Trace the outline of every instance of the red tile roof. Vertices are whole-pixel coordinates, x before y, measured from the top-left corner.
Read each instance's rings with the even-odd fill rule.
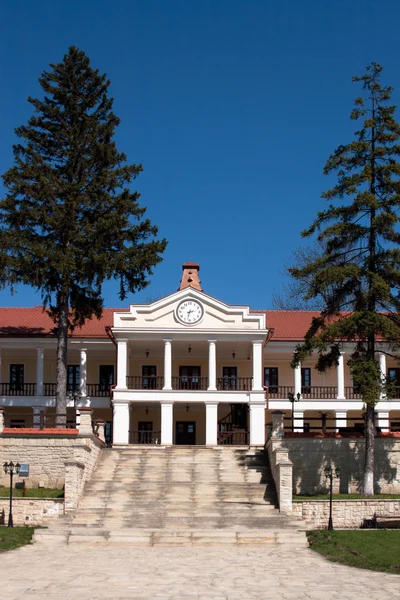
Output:
[[[0,308],[0,336],[53,336],[54,323],[42,307],[26,308]],[[252,310],[251,313],[265,313],[267,328],[274,328],[273,341],[296,340],[302,340],[311,323],[312,316],[318,316],[319,312],[311,311],[304,311]],[[82,328],[77,328],[72,332],[72,337],[97,338],[107,338],[106,328],[113,326],[113,313],[129,310],[123,309],[104,308],[101,320],[94,318],[87,321]]]
[[[0,308],[0,336],[53,336],[54,323],[47,313],[40,307],[32,308]],[[86,321],[82,328],[77,328],[72,332],[72,337],[79,337],[102,338],[107,337],[106,327],[113,325],[113,313],[124,309],[117,309],[105,308],[101,320],[96,318]]]
[[[318,316],[320,313],[316,311],[295,311],[273,310],[268,310],[264,311],[249,311],[252,312],[264,313],[266,316],[266,325],[267,329],[274,328],[274,333],[271,339],[272,341],[297,340],[303,340],[305,335],[311,324],[312,318]]]

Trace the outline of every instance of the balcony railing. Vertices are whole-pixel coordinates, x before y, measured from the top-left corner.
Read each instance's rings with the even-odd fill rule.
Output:
[[[186,376],[184,377],[172,377],[172,388],[178,390],[207,390],[208,386],[208,377]]]
[[[4,419],[6,428],[20,429],[25,428],[31,428],[40,430],[59,427],[61,422],[63,428],[76,428],[76,415],[68,419],[66,414],[48,414],[43,410],[37,414],[17,413],[12,412],[10,413],[6,412]]]
[[[11,383],[0,383],[0,396],[36,396],[36,384],[34,383],[15,384]],[[93,384],[87,383],[87,396],[92,397],[110,397],[110,387],[99,384]],[[43,396],[56,396],[57,383],[43,383]],[[67,386],[67,397],[70,393],[79,392],[79,385],[77,386]]]
[[[127,376],[126,380],[128,389],[141,390],[161,390],[164,385],[164,377],[160,376]]]
[[[222,377],[217,379],[217,389],[223,391],[250,391],[252,388],[252,377]]]
[[[337,399],[337,387],[333,386],[308,386],[301,388],[301,394],[303,399]]]
[[[102,384],[92,384],[88,383],[87,386],[87,396],[90,397],[110,397],[110,386],[106,386]]]
[[[142,430],[134,431],[130,430],[129,433],[129,444],[139,444],[156,445],[161,443],[161,431],[150,431]]]
[[[275,398],[284,399],[288,399],[288,397],[289,393],[293,393],[294,389],[293,386],[271,386],[269,387],[268,388],[268,397],[271,399],[277,399]]]
[[[5,396],[35,396],[36,383],[0,383],[0,395]]]

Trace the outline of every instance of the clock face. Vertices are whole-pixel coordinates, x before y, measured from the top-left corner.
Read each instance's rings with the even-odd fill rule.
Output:
[[[178,305],[176,312],[177,317],[181,322],[185,324],[192,325],[198,323],[202,319],[204,312],[203,306],[195,300],[185,300]]]

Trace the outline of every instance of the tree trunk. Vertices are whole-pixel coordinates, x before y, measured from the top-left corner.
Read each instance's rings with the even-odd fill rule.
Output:
[[[59,303],[58,307],[59,311],[58,328],[57,358],[56,379],[56,421],[57,427],[65,427],[67,418],[67,376],[67,353],[68,331],[68,292],[62,291],[59,297]]]
[[[367,404],[365,419],[365,458],[364,469],[363,494],[369,496],[374,494],[374,461],[375,439],[375,407]]]

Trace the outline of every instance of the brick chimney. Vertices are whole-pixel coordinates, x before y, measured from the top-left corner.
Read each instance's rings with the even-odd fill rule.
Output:
[[[184,289],[188,287],[192,287],[200,291],[203,291],[200,284],[199,276],[200,264],[191,261],[182,264],[183,273],[179,289],[180,290]]]

